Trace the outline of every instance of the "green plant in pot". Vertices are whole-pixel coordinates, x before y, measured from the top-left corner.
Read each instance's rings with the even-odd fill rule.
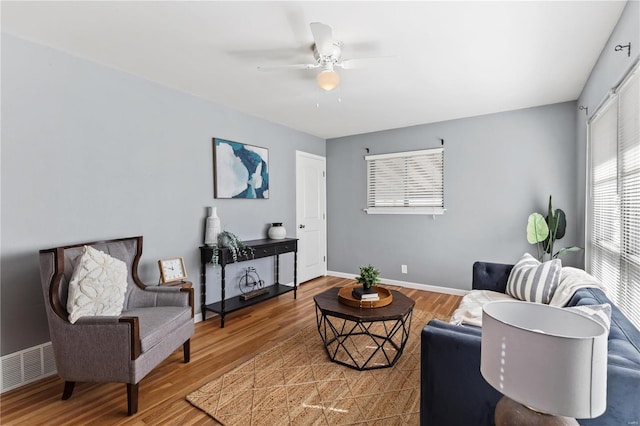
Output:
[[[366,266],[360,266],[360,276],[355,277],[356,281],[362,285],[364,289],[369,289],[373,286],[379,283],[379,270],[371,265]]]
[[[229,231],[223,231],[218,234],[217,245],[218,248],[224,247],[228,248],[231,254],[233,261],[237,263],[238,257],[242,256],[247,257],[253,257],[254,253],[253,248],[247,246],[233,233]],[[218,265],[219,255],[219,251],[215,249],[211,261],[214,265]]]
[[[552,197],[550,194],[548,208],[548,213],[545,218],[539,213],[533,213],[528,217],[527,232],[527,239],[530,244],[536,244],[538,252],[538,260],[543,261],[546,257],[549,259],[555,259],[563,253],[583,250],[579,247],[574,247],[562,248],[554,253],[554,246],[556,241],[564,237],[566,229],[566,216],[563,210],[559,209],[553,209],[552,202]]]

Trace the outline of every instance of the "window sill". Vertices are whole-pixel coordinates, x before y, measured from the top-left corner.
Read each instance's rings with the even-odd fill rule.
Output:
[[[447,210],[443,208],[427,207],[372,207],[363,210],[368,214],[402,214],[425,215],[443,215]]]

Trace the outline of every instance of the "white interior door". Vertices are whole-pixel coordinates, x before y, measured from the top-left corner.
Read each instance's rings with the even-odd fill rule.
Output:
[[[325,158],[317,155],[296,151],[296,235],[298,239],[298,282],[304,282],[319,276],[325,276],[327,271],[326,262],[326,195]]]

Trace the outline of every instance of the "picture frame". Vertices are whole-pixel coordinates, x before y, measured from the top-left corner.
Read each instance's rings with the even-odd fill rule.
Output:
[[[221,199],[269,199],[269,152],[267,148],[231,141],[219,138],[213,138],[213,158],[214,198]]]

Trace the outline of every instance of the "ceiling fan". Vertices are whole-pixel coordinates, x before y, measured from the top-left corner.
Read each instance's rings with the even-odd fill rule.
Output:
[[[340,77],[334,68],[351,69],[356,68],[366,62],[373,60],[384,59],[390,57],[356,58],[358,59],[341,60],[343,44],[343,42],[338,40],[334,40],[333,35],[332,28],[328,25],[318,22],[312,22],[310,26],[314,41],[312,49],[316,63],[302,64],[280,65],[261,67],[257,69],[261,71],[270,71],[284,69],[321,69],[316,78],[319,87],[327,91],[335,89],[340,84]]]

